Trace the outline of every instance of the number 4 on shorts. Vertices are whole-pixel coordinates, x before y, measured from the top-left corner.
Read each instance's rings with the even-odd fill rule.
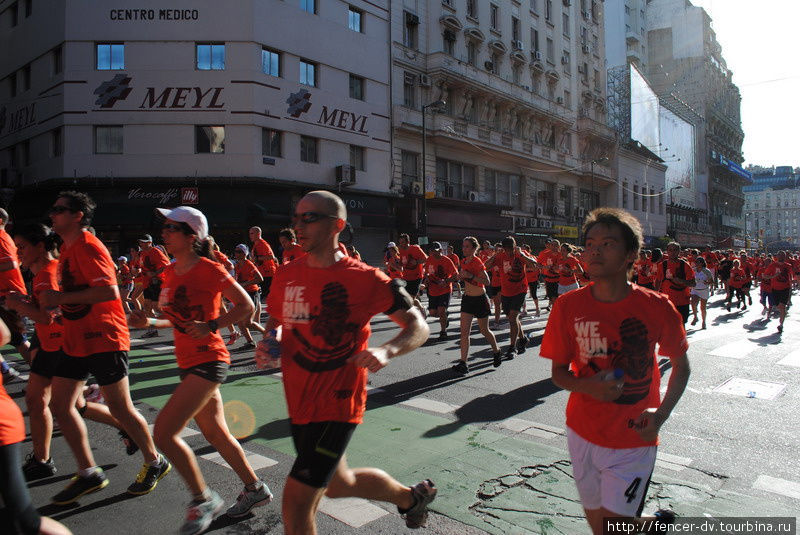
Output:
[[[637,477],[632,482],[626,490],[624,495],[627,499],[627,503],[631,503],[636,497],[637,492],[639,488],[641,482],[641,478]]]

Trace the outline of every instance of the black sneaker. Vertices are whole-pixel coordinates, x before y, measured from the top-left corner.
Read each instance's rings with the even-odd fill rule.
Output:
[[[496,368],[500,366],[502,361],[502,353],[501,351],[497,351],[493,356],[493,366]]]
[[[23,473],[26,481],[33,481],[53,476],[57,471],[52,458],[45,462],[41,462],[36,459],[33,453],[31,453],[26,456],[26,461],[22,467]]]
[[[447,334],[446,330],[441,330],[438,336],[439,340],[444,340],[447,338]]]
[[[6,371],[2,372],[3,380],[3,384],[9,384],[14,381],[21,379],[20,374],[14,367],[9,364]]]
[[[452,370],[460,374],[464,375],[468,373],[469,371],[469,367],[467,363],[463,361],[459,361],[457,364],[452,367]]]
[[[410,488],[415,501],[414,505],[409,509],[405,511],[398,510],[405,520],[408,528],[415,529],[426,526],[428,515],[428,506],[434,499],[437,493],[437,489],[431,480],[427,479]]]
[[[158,333],[157,329],[149,329],[149,330],[142,334],[140,338],[150,338],[157,337]]]
[[[783,329],[783,325],[781,324],[779,324],[777,328],[777,332],[780,333],[782,333]]]
[[[134,442],[124,430],[119,430],[118,434],[126,449],[126,452],[128,456],[135,454],[139,449],[138,445]]]
[[[156,487],[158,482],[168,473],[172,470],[172,466],[168,460],[162,456],[162,461],[158,466],[153,466],[148,463],[144,463],[134,483],[129,486],[127,490],[128,494],[137,495],[143,495],[149,493]]]
[[[109,482],[102,469],[97,468],[93,474],[87,477],[74,476],[67,487],[52,498],[52,503],[58,505],[68,505],[73,503],[78,500],[81,496],[97,491],[107,486]]]
[[[513,344],[507,348],[505,355],[505,359],[508,360],[513,360],[514,358],[515,348]]]
[[[527,346],[527,340],[524,336],[519,338],[518,337],[516,344],[516,348],[517,354],[523,354]]]

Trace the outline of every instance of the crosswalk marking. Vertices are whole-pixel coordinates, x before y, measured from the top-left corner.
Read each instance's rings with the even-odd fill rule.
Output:
[[[757,489],[763,490],[800,500],[800,483],[795,482],[769,476],[765,475],[760,475],[752,486]]]
[[[740,341],[729,343],[717,348],[707,354],[714,356],[718,356],[735,359],[742,359],[759,347],[758,344],[745,340],[740,340]]]
[[[199,431],[187,426],[178,434],[182,438],[186,438],[197,435],[201,434]],[[154,427],[154,424],[149,424],[148,426],[152,435]]]
[[[564,436],[566,433],[564,429],[550,426],[517,418],[508,418],[500,423],[501,427],[515,432],[537,437],[537,438],[550,439],[559,436]]]
[[[680,456],[670,454],[659,451],[657,454],[656,466],[673,471],[683,471],[692,461],[692,459]]]
[[[147,342],[148,340],[145,339],[131,338],[130,341],[131,344],[136,345],[134,344],[139,344]]]
[[[417,408],[437,413],[443,414],[452,413],[459,407],[457,406],[420,397],[416,397],[402,402],[401,405]]]
[[[345,498],[331,499],[323,497],[318,510],[354,528],[359,528],[390,513],[384,509],[373,504],[366,500],[359,498]]]
[[[176,348],[175,347],[171,345],[166,345],[162,346],[154,346],[150,348],[151,350],[158,351],[172,351]]]
[[[795,350],[787,355],[776,364],[795,367],[800,367],[800,350]]]
[[[245,450],[245,455],[253,470],[257,470],[278,464],[278,461],[272,459],[249,451]],[[231,468],[218,452],[215,451],[210,453],[201,455],[202,458],[225,467]]]

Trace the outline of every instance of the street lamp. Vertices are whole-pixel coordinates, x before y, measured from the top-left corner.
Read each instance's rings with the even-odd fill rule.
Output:
[[[591,192],[592,190],[591,207],[592,209],[596,208],[595,203],[595,196],[594,173],[594,163],[600,163],[608,161],[610,159],[607,157],[601,157],[603,158],[595,159],[591,160],[590,164],[591,170]]]
[[[752,212],[744,212],[744,229],[745,247],[748,248],[749,243],[747,243],[752,241],[749,239],[748,224],[748,216],[753,215]]]
[[[426,157],[426,138],[427,134],[426,121],[426,109],[432,108],[436,111],[447,105],[445,100],[440,99],[436,101],[422,106],[422,184],[422,191],[420,225],[420,244],[427,244],[427,196]]]

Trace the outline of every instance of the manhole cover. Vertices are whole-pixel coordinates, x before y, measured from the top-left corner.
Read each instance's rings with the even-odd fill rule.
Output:
[[[730,378],[712,391],[716,392],[753,398],[764,399],[775,399],[783,390],[786,386],[785,384],[771,383],[739,378]]]

